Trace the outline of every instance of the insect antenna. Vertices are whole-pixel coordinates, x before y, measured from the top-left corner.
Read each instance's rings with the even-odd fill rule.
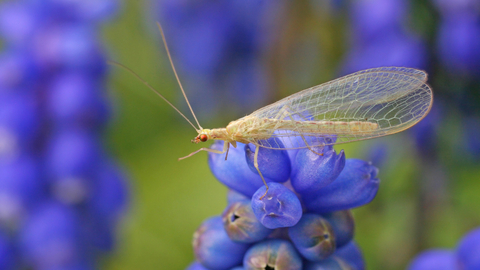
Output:
[[[171,57],[167,43],[165,37],[163,30],[159,22],[157,22],[157,25],[160,31],[165,48],[167,52],[168,57],[172,68],[183,95],[194,118],[199,128],[199,130],[202,130],[202,128],[199,123],[193,110],[191,106],[184,90],[177,73]]]
[[[189,119],[178,109],[161,94],[155,89],[146,81],[143,79],[136,73],[131,69],[124,65],[114,61],[109,61],[106,62],[111,65],[117,66],[127,71],[133,75],[138,79],[146,86],[159,96],[181,115],[195,130],[199,131]]]

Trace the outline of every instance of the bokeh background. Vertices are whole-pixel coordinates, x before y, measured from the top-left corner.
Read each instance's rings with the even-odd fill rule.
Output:
[[[404,269],[417,252],[434,247],[454,248],[460,237],[480,224],[480,3],[474,0],[381,0],[344,1],[338,0],[267,1],[261,0],[235,1],[172,0],[126,1],[100,0],[105,6],[86,5],[90,13],[94,7],[104,11],[106,20],[89,24],[102,48],[102,60],[111,59],[129,66],[170,100],[192,119],[176,82],[156,25],[156,20],[162,24],[180,78],[203,128],[222,127],[256,109],[301,90],[358,70],[380,66],[408,66],[426,70],[435,96],[434,106],[429,116],[411,130],[396,135],[364,142],[336,146],[337,151],[345,148],[346,157],[370,160],[380,169],[381,186],[377,196],[372,203],[353,211],[356,223],[356,240],[363,250],[368,269]],[[194,259],[191,244],[193,232],[205,218],[222,213],[226,205],[226,188],[217,182],[209,170],[205,152],[182,161],[176,159],[197,150],[199,146],[189,143],[197,132],[172,109],[131,75],[116,67],[101,65],[103,88],[98,90],[108,94],[110,107],[109,121],[100,121],[104,128],[96,129],[109,157],[122,168],[127,194],[121,204],[122,219],[116,219],[108,230],[116,235],[111,245],[96,252],[94,263],[100,269],[183,269]],[[42,3],[77,7],[74,1],[48,0],[44,1],[22,1],[32,5],[32,13],[41,13]],[[7,52],[17,44],[10,41],[8,24],[2,23],[2,50]],[[9,230],[9,243],[17,243],[18,234]],[[14,248],[18,260],[22,260],[22,248]],[[60,25],[72,18],[61,18],[54,22]],[[77,212],[78,205],[66,204]],[[83,21],[94,20],[86,15]]]

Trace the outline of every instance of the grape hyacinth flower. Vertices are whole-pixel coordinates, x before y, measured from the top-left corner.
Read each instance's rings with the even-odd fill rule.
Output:
[[[473,270],[480,269],[480,226],[466,234],[460,241],[455,249],[433,249],[425,251],[412,260],[408,268],[410,270]]]
[[[180,74],[185,74],[184,87],[190,90],[189,97],[201,118],[220,114],[227,108],[229,112],[236,111],[246,113],[258,108],[267,101],[267,91],[270,85],[267,74],[268,70],[263,60],[279,37],[282,14],[286,9],[288,2],[284,0],[268,1],[230,1],[226,0],[189,2],[174,0],[152,0],[154,12],[161,23],[177,67]],[[221,100],[235,100],[235,103],[222,104]],[[213,103],[203,102],[207,100],[213,100],[218,101]]]
[[[259,149],[259,167],[264,171],[269,188],[268,193],[261,199],[266,189],[256,169],[251,167],[253,146],[237,143],[237,147],[230,149],[227,161],[224,154],[209,153],[209,164],[213,174],[230,189],[228,196],[228,205],[221,217],[213,217],[204,222],[194,234],[194,250],[196,261],[187,269],[331,269],[341,269],[366,269],[360,250],[353,240],[355,224],[350,209],[369,203],[374,198],[379,186],[378,169],[367,162],[355,159],[346,159],[343,149],[338,155],[331,145],[315,149],[324,155],[316,154],[307,149],[293,150],[279,150]],[[211,148],[217,149],[222,147],[223,141],[216,141]]]
[[[341,73],[346,74],[368,68],[383,66],[401,66],[425,69],[427,60],[425,42],[409,30],[404,27],[404,23],[407,18],[409,8],[408,1],[402,0],[374,0],[370,1],[352,1],[350,7],[350,16],[352,32],[353,35],[350,41],[351,45],[344,61]]]
[[[118,3],[114,0],[82,1],[27,0],[23,1],[5,1],[0,4],[0,36],[4,43],[4,51],[0,53],[0,269],[95,269],[99,255],[114,249],[115,243],[114,232],[125,210],[128,192],[123,172],[105,152],[101,142],[101,133],[109,118],[109,107],[105,91],[106,69],[105,58],[97,27],[101,22],[113,15]]]
[[[475,76],[480,74],[480,52],[478,49],[480,45],[480,6],[477,0],[456,1],[432,0],[440,12],[441,20],[438,32],[437,39],[438,56],[443,65],[452,73],[460,75],[471,75]]]

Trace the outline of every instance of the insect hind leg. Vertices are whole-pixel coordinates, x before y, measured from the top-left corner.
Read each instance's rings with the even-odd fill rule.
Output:
[[[266,188],[266,190],[264,194],[258,199],[261,200],[267,195],[269,188],[259,168],[258,161],[258,155],[260,147],[261,146],[257,145],[256,146],[254,157],[254,166],[257,170]]]

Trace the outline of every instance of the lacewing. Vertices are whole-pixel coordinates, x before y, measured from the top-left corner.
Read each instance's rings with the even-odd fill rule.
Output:
[[[301,91],[255,111],[249,115],[229,123],[226,128],[206,129],[201,127],[192,109],[178,77],[161,26],[157,23],[173,70],[182,92],[196,122],[198,128],[183,114],[150,85],[129,68],[121,64],[114,62],[108,62],[123,68],[130,72],[171,106],[194,127],[198,134],[192,141],[194,143],[205,142],[209,140],[221,140],[225,142],[222,150],[202,148],[180,159],[184,159],[202,151],[206,151],[219,154],[227,153],[230,145],[236,147],[237,142],[255,145],[254,165],[262,179],[267,189],[261,199],[268,193],[268,187],[258,165],[258,155],[260,147],[283,150],[306,148],[318,154],[313,148],[321,146],[358,141],[394,134],[409,128],[416,124],[426,116],[430,110],[433,102],[433,95],[432,90],[427,83],[427,75],[425,71],[404,67],[383,67],[363,70],[311,88]]]

